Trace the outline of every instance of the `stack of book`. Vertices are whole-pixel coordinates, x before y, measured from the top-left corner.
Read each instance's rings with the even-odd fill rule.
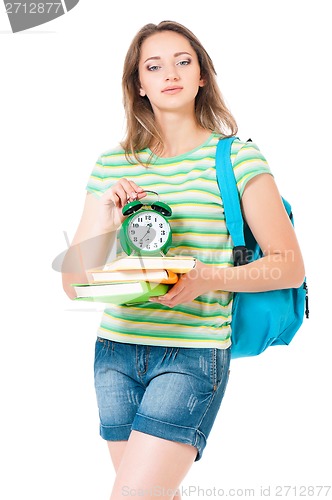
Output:
[[[173,257],[161,256],[128,256],[130,257],[119,258],[107,264],[102,268],[90,269],[87,273],[89,283],[79,284],[72,284],[77,295],[75,300],[99,302],[118,304],[127,304],[140,303],[148,301],[150,297],[155,296],[163,295],[168,291],[169,287],[177,282],[180,274],[186,273],[195,267],[196,259],[189,256],[177,256]]]

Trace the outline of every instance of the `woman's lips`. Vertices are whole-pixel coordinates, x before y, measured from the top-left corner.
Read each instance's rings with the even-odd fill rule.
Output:
[[[167,88],[162,91],[162,93],[169,94],[175,94],[180,92],[183,88],[181,87],[174,87],[172,88]]]

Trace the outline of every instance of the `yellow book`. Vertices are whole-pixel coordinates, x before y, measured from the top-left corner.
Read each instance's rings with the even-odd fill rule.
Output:
[[[144,269],[149,270],[166,270],[181,274],[188,272],[196,266],[196,258],[189,256],[176,256],[172,257],[164,256],[128,256],[118,258],[108,263],[104,266],[103,271],[113,271],[136,270],[140,270]]]
[[[163,269],[141,269],[133,270],[131,269],[115,271],[110,271],[103,269],[93,269],[87,272],[90,283],[100,283],[119,282],[142,281],[170,284],[175,284],[178,280],[178,275],[172,271]]]

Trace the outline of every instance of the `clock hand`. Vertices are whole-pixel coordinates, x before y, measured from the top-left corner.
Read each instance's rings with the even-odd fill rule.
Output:
[[[148,229],[148,230],[145,234],[140,240],[140,242],[144,240],[143,239],[147,236],[145,235],[149,234],[151,227],[150,225]]]

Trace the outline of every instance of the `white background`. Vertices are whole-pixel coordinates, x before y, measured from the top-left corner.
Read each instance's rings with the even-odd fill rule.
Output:
[[[260,498],[261,488],[271,486],[270,497],[274,497],[277,485],[306,486],[331,485],[331,333],[330,206],[329,171],[331,167],[330,26],[329,1],[211,1],[207,2],[131,0],[120,2],[83,0],[65,16],[26,32],[12,34],[3,6],[0,12],[1,92],[1,258],[1,342],[0,357],[1,405],[0,450],[2,457],[0,497],[6,500],[25,498],[36,500],[108,499],[114,474],[105,444],[98,434],[98,416],[93,385],[93,355],[95,336],[102,310],[95,307],[80,308],[68,300],[61,288],[60,274],[51,270],[52,259],[66,247],[63,231],[72,239],[82,210],[87,179],[98,155],[122,139],[124,122],[121,100],[121,77],[123,60],[132,37],[144,24],[169,19],[183,23],[199,37],[215,63],[222,92],[239,125],[239,137],[254,139],[268,160],[283,196],[292,202],[298,236],[304,253],[310,293],[311,316],[288,348],[272,348],[257,359],[235,360],[228,389],[201,461],[193,465],[182,486],[206,488],[191,499],[211,495],[212,488],[253,488]]]

